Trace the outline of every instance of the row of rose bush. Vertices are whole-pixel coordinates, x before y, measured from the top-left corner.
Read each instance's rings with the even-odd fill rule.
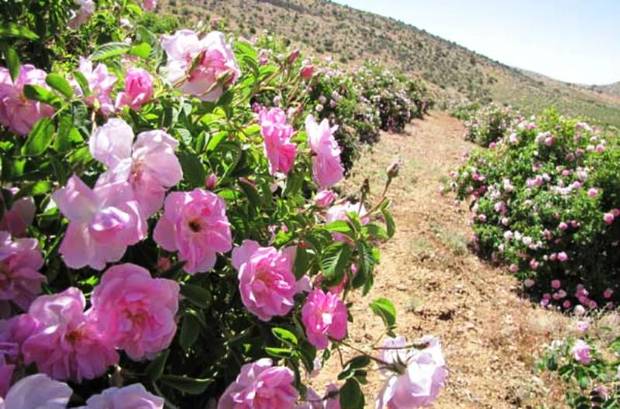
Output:
[[[474,245],[481,254],[493,260],[508,263],[510,271],[523,279],[526,289],[539,295],[543,305],[570,309],[577,305],[593,308],[616,305],[618,297],[620,226],[620,151],[617,132],[593,128],[586,123],[563,117],[553,111],[548,111],[539,117],[521,120],[510,134],[499,140],[488,149],[475,149],[460,170],[453,172],[452,187],[460,200],[471,199],[472,221],[474,232]]]
[[[304,104],[315,108],[313,114],[320,119],[326,119],[339,126],[334,135],[341,148],[341,158],[346,172],[351,168],[355,160],[359,157],[360,149],[363,144],[373,144],[379,141],[381,130],[391,132],[402,132],[407,124],[414,118],[423,118],[433,106],[433,101],[422,81],[391,72],[377,63],[367,64],[352,72],[343,69],[331,60],[323,62],[304,58],[298,50],[288,52],[282,42],[272,36],[266,35],[257,39],[257,46],[261,48],[259,55],[259,63],[265,64],[274,59],[288,60],[294,70],[298,70],[307,80]],[[280,102],[283,96],[275,91],[262,96],[260,103]],[[294,96],[301,92],[290,84],[283,98]]]
[[[5,67],[0,67],[0,151],[1,155],[0,258],[0,408],[56,408],[71,407],[128,409],[173,407],[263,408],[363,408],[366,373],[376,365],[387,381],[377,400],[377,407],[412,408],[430,405],[444,384],[447,373],[438,339],[429,336],[412,343],[394,335],[396,311],[388,299],[375,299],[368,307],[387,324],[382,347],[355,345],[347,338],[352,292],[369,292],[379,258],[378,244],[393,236],[395,228],[386,196],[368,204],[366,186],[354,203],[338,196],[338,185],[345,173],[334,122],[318,116],[309,85],[321,70],[299,60],[296,50],[263,61],[259,47],[247,41],[229,41],[223,33],[182,30],[160,36],[150,30],[142,8],[153,9],[154,1],[50,1],[4,2],[0,40]],[[341,348],[357,352],[323,394],[308,388],[308,380]],[[398,172],[393,166],[387,174],[387,185]]]
[[[515,126],[524,119],[519,113],[509,106],[502,106],[494,103],[484,104],[477,102],[468,102],[464,103],[460,103],[451,109],[452,116],[463,121],[466,128],[466,132],[464,136],[465,140],[473,142],[481,146],[486,147],[492,146],[513,131]]]
[[[576,318],[574,334],[565,338],[554,341],[546,347],[538,363],[538,369],[543,373],[548,373],[561,379],[566,388],[565,399],[568,406],[575,409],[598,408],[615,408],[620,406],[620,339],[616,328],[609,328],[608,324],[617,325],[617,316],[610,315],[611,320],[606,320],[599,317],[589,317],[584,315],[585,309],[578,309]]]
[[[484,147],[492,146],[512,132],[514,126],[523,121],[523,118],[509,106],[501,106],[494,104],[488,104],[476,111],[477,112],[464,122],[467,129],[465,139]]]

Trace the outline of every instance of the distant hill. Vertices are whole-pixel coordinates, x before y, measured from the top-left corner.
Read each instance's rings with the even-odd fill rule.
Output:
[[[620,81],[615,83],[607,85],[599,86],[592,86],[591,89],[598,92],[614,96],[620,98]]]
[[[557,81],[510,67],[405,23],[324,0],[163,0],[162,8],[181,17],[182,21],[209,20],[213,18],[224,19],[231,29],[248,38],[265,30],[282,36],[303,47],[312,49],[315,54],[332,56],[345,66],[353,67],[369,60],[377,60],[387,66],[426,79],[441,101],[476,100],[493,100],[514,105],[529,114],[552,104],[566,114],[587,116],[598,122],[620,126],[620,95],[612,91],[586,88]]]

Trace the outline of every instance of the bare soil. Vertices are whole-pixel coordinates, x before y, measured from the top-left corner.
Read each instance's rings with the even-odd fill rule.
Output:
[[[435,112],[423,121],[417,120],[408,126],[404,134],[383,134],[380,142],[364,154],[355,167],[344,191],[353,194],[367,177],[371,182],[371,194],[380,195],[386,179],[385,170],[394,159],[400,159],[402,165],[399,177],[395,179],[388,194],[393,200],[392,207],[397,226],[396,236],[383,247],[381,263],[376,273],[375,286],[367,297],[356,299],[352,311],[357,320],[349,326],[353,341],[367,351],[384,336],[384,327],[380,319],[369,314],[368,303],[379,297],[386,297],[392,300],[397,308],[397,332],[412,340],[427,334],[440,336],[450,372],[449,382],[435,406],[439,408],[562,408],[562,390],[551,383],[542,381],[535,372],[535,361],[544,344],[558,338],[568,326],[568,319],[560,314],[540,308],[519,294],[520,283],[503,269],[485,264],[466,248],[472,232],[468,226],[469,212],[466,205],[457,204],[450,194],[442,195],[440,188],[450,171],[456,169],[462,161],[464,154],[475,146],[463,140],[465,130],[462,123],[444,113]],[[374,370],[369,376],[366,401],[368,407],[374,407],[375,396],[384,381]],[[341,367],[333,359],[331,367],[324,369],[316,384],[324,384],[334,381]],[[344,353],[344,360],[354,352],[349,351]]]

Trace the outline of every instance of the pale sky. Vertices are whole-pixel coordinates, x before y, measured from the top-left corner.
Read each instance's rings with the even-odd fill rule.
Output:
[[[508,65],[537,72],[559,80],[585,84],[608,84],[620,80],[620,0],[416,0],[335,0],[335,2],[386,16],[393,17],[446,39],[450,40]]]

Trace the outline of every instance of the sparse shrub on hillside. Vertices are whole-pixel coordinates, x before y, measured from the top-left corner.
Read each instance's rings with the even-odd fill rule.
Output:
[[[549,111],[538,118],[522,121],[515,126],[514,132],[498,142],[494,148],[475,150],[463,167],[454,173],[454,189],[461,200],[471,198],[472,219],[475,236],[474,245],[481,254],[493,260],[505,262],[511,271],[523,280],[528,291],[537,294],[543,306],[555,306],[568,310],[578,305],[593,308],[616,304],[619,298],[620,260],[620,149],[617,133],[609,135],[582,122],[561,117],[554,111]]]
[[[481,108],[481,104],[478,102],[463,102],[465,103],[460,103],[455,106],[450,108],[450,112],[452,116],[463,121],[468,121],[472,119],[475,115]]]

